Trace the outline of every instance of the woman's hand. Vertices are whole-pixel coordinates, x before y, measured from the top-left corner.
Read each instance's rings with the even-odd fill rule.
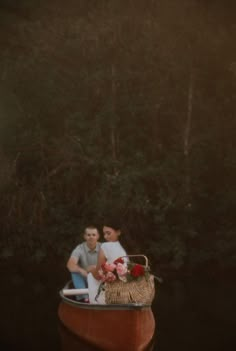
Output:
[[[100,280],[100,275],[98,274],[98,270],[96,266],[94,266],[94,267],[90,269],[90,273],[92,274],[95,279]]]

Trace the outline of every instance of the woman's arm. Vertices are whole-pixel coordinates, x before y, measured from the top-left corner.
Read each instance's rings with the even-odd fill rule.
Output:
[[[102,264],[106,262],[106,258],[103,250],[101,249],[100,249],[98,254],[98,258],[96,268],[92,270],[91,271],[91,272],[93,275],[95,279],[99,279],[100,278],[98,272],[102,265]]]

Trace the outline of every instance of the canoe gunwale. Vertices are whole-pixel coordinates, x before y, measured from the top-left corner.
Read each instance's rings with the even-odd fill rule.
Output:
[[[76,308],[80,308],[92,310],[140,310],[147,309],[151,308],[151,305],[147,304],[134,303],[128,304],[97,304],[83,303],[78,301],[72,300],[68,297],[64,296],[62,290],[59,293],[62,300],[64,302],[68,304],[72,305]]]
[[[151,304],[134,303],[124,304],[96,304],[84,303],[74,300],[71,299],[67,297],[63,294],[63,289],[67,289],[68,289],[71,284],[70,280],[65,286],[59,293],[62,300],[64,302],[68,304],[72,305],[76,308],[79,308],[91,310],[142,310],[149,309],[151,308]]]

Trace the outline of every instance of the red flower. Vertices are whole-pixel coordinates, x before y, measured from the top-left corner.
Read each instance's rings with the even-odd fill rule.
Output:
[[[134,277],[136,278],[140,276],[143,276],[145,273],[144,267],[142,265],[138,264],[135,265],[135,267],[134,265],[130,271],[130,274]]]
[[[115,264],[119,263],[123,264],[124,262],[123,258],[120,257],[114,261]]]

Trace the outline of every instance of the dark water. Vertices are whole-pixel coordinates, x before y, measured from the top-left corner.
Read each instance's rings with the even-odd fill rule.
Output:
[[[178,280],[170,279],[163,282],[159,289],[153,305],[153,309],[156,321],[156,332],[153,344],[149,351],[170,351],[174,350],[189,351],[201,350],[208,351],[230,351],[236,350],[236,338],[235,334],[236,320],[236,282],[222,277],[221,279],[192,279]],[[58,290],[63,286],[68,277],[64,267],[47,263],[38,263],[24,264],[20,262],[5,262],[1,263],[1,290],[0,309],[1,313],[0,326],[1,333],[0,344],[0,350],[15,350],[36,351],[40,350],[71,351],[95,351],[96,349],[76,339],[61,326],[57,318],[57,309],[59,302]]]

